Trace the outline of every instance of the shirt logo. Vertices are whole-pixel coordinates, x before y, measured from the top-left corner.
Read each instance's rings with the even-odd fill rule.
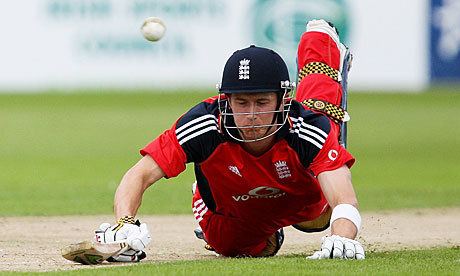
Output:
[[[335,150],[331,150],[328,152],[328,156],[331,161],[335,161],[336,160],[338,156],[338,152]]]
[[[291,173],[289,168],[287,165],[286,161],[281,161],[281,160],[274,163],[276,170],[277,173],[279,178],[282,179],[289,177],[291,177]]]
[[[240,60],[239,71],[239,78],[240,80],[245,79],[249,79],[250,77],[249,78],[250,69],[250,65],[249,67],[250,60],[246,59],[242,59],[244,60]]]
[[[228,169],[233,173],[241,177],[242,177],[242,176],[237,167],[235,166],[230,165],[229,167],[228,165]]]
[[[286,193],[276,188],[264,186],[260,186],[251,190],[246,194],[240,195],[233,195],[232,198],[236,201],[246,201],[250,199],[273,199],[286,195]]]

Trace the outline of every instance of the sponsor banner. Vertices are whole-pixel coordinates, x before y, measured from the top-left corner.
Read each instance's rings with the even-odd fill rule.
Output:
[[[238,11],[244,10],[245,1],[203,0],[70,0],[17,0],[0,3],[0,15],[4,23],[0,25],[0,32],[3,36],[0,48],[0,90],[15,89],[78,88],[86,87],[93,88],[138,88],[213,87],[220,77],[224,63],[234,50],[244,45],[241,27],[248,24],[244,15]],[[166,36],[159,43],[150,43],[143,38],[140,32],[140,27],[144,19],[150,16],[159,16],[167,23]]]
[[[460,1],[456,0],[431,0],[431,32],[430,51],[431,55],[430,59],[431,65],[431,80],[435,82],[440,82],[451,81],[460,82]]]
[[[219,82],[225,62],[234,51],[252,44],[273,49],[281,54],[288,64],[292,78],[296,79],[296,47],[308,19],[322,18],[333,22],[339,30],[342,40],[353,50],[355,56],[350,81],[350,89],[403,89],[416,90],[425,87],[428,81],[426,5],[421,4],[428,0],[411,0],[364,1],[354,0],[237,0],[231,1],[215,0],[16,0],[0,2],[0,7],[2,42],[0,46],[0,91],[23,90],[99,88],[127,88],[182,89],[192,87],[211,89]],[[150,43],[142,38],[139,29],[143,19],[150,16],[162,17],[167,26],[166,36],[158,43]]]
[[[349,2],[352,13],[350,17],[351,25],[350,45],[354,55],[354,59],[349,80],[351,89],[387,90],[416,91],[426,88],[429,83],[428,58],[428,24],[429,4],[427,0],[411,0],[361,1],[355,0]]]

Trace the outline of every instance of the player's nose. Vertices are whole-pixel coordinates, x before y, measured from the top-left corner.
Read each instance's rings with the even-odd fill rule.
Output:
[[[256,116],[257,118],[256,109],[257,107],[255,103],[250,103],[248,107],[248,109],[246,117],[250,120],[255,120]]]

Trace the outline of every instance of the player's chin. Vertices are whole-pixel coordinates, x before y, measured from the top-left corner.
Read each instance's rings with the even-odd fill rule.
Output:
[[[262,138],[267,131],[267,129],[265,128],[257,128],[253,129],[245,129],[242,131],[244,139],[249,140],[254,140]]]

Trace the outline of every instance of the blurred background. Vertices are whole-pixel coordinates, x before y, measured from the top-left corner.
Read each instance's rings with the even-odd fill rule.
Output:
[[[323,18],[336,24],[343,43],[350,47],[354,55],[353,67],[349,77],[350,103],[349,148],[358,161],[353,170],[355,187],[363,210],[456,206],[460,206],[460,163],[460,129],[460,0],[389,0],[385,1],[333,0],[167,0],[17,0],[0,2],[0,137],[0,215],[98,214],[111,212],[113,193],[124,172],[139,159],[138,150],[158,135],[198,101],[216,94],[215,85],[220,79],[224,63],[234,51],[252,44],[276,50],[289,63],[291,78],[295,79],[296,47],[307,20]],[[193,173],[189,170],[177,178],[162,181],[147,192],[141,213],[190,213],[190,185],[193,181]],[[150,16],[162,17],[167,27],[165,37],[156,44],[143,39],[139,29],[144,19]]]
[[[453,0],[360,1],[356,0],[249,0],[226,1],[222,0],[172,0],[168,1],[152,0],[19,0],[0,3],[2,41],[0,55],[0,91],[97,88],[145,88],[149,89],[202,88],[213,87],[220,78],[223,65],[228,57],[236,50],[252,44],[275,49],[290,63],[291,75],[295,78],[295,56],[297,43],[308,19],[322,18],[332,21],[338,28],[343,42],[351,48],[356,56],[350,88],[354,90],[398,90],[417,91],[425,89],[434,82],[460,81],[460,2]],[[139,32],[140,25],[147,16],[159,16],[167,23],[167,34],[161,42],[154,44],[145,42]]]

